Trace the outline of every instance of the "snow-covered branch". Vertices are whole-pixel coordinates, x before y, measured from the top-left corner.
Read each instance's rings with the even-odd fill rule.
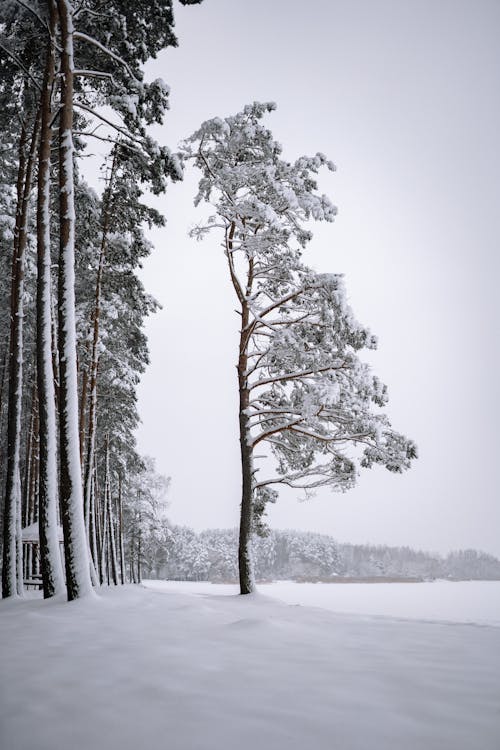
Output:
[[[117,125],[100,113],[96,111],[84,104],[80,102],[74,102],[74,106],[87,112],[118,132],[122,135],[135,143],[142,144],[142,142],[139,138],[135,137],[127,130],[121,126]]]
[[[316,368],[310,368],[302,371],[289,373],[282,375],[265,378],[261,378],[253,383],[249,384],[249,389],[252,390],[258,387],[275,383],[281,383],[301,379],[313,375],[317,375],[321,373],[331,372],[343,369],[345,366],[345,362],[339,365],[333,363],[324,367]]]
[[[96,39],[76,30],[73,34],[73,39],[84,41],[94,46],[118,63],[125,69],[131,78],[140,83],[139,79],[135,75],[129,65],[124,59],[102,44]]]

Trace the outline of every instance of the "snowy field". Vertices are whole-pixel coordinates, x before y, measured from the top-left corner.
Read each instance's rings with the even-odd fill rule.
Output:
[[[230,587],[150,582],[147,588],[136,586],[103,590],[99,596],[71,603],[34,599],[0,602],[0,748],[9,750],[225,750],[425,750],[498,750],[500,733],[500,626],[463,624],[465,618],[485,623],[497,620],[500,584],[401,584],[361,585],[292,584],[284,583],[260,588],[262,593],[248,597],[232,596]],[[472,616],[443,599],[446,585],[478,610]],[[413,616],[408,607],[412,600],[430,605],[417,613],[419,619],[393,619]],[[339,610],[355,606],[363,615],[331,612],[333,596]],[[432,617],[449,622],[431,622]]]
[[[259,592],[289,604],[324,608],[334,612],[421,620],[448,621],[460,623],[490,624],[500,626],[500,581],[465,581],[461,582],[439,581],[416,583],[340,583],[336,584],[308,583],[297,584],[288,580],[259,585]],[[146,585],[157,590],[198,594],[234,595],[239,591],[237,586],[203,582],[147,581]]]

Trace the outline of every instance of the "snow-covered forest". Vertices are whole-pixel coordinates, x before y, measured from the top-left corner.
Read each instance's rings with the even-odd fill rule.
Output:
[[[423,461],[408,411],[391,410],[384,368],[377,374],[378,335],[357,314],[349,278],[334,255],[317,271],[312,250],[315,229],[327,247],[338,208],[324,191],[338,168],[321,147],[317,122],[305,120],[300,88],[317,86],[317,97],[335,96],[334,87],[316,81],[299,44],[286,44],[286,19],[296,4],[283,2],[280,23],[271,22],[276,5],[233,3],[259,19],[263,39],[254,38],[251,55],[228,55],[214,37],[212,60],[187,43],[194,69],[212,66],[212,89],[227,92],[227,108],[216,113],[208,91],[198,95],[205,113],[177,139],[167,137],[170,109],[193,95],[187,88],[171,95],[163,54],[185,43],[176,30],[176,13],[203,14],[203,37],[211,37],[210,8],[218,19],[223,0],[0,0],[0,556],[2,591],[0,606],[0,746],[6,750],[123,749],[167,744],[175,749],[305,750],[496,749],[498,745],[500,559],[469,547],[444,554],[388,544],[340,542],[319,525],[314,531],[275,528],[271,511],[293,492],[295,500],[331,490],[334,501],[383,475],[404,489]],[[200,242],[225,287],[226,319],[233,324],[226,369],[233,372],[233,390],[216,390],[206,376],[213,355],[194,336],[182,344],[195,359],[196,393],[183,385],[191,359],[174,356],[165,336],[170,385],[153,394],[162,436],[154,459],[139,449],[141,380],[151,365],[147,323],[164,308],[183,339],[182,311],[195,310],[200,323],[219,294],[208,275],[177,303],[150,292],[144,269],[152,257],[184,252],[162,240],[166,223],[179,224],[169,196],[187,184],[194,186],[186,211],[186,242]],[[156,468],[173,442],[181,444],[188,472],[199,477],[198,505],[209,515],[214,496],[223,492],[232,498],[234,526],[196,519],[188,526],[171,519],[169,489],[177,481]],[[235,105],[233,78],[241,66],[257,75],[259,47],[272,27],[279,58],[304,61],[304,77],[280,82],[275,101],[257,91]],[[307,154],[281,140],[278,95],[291,84],[296,92],[297,128],[310,129]],[[217,441],[222,401],[233,409],[234,451],[218,451],[216,487],[203,476],[204,452]],[[175,420],[160,419],[160,407],[183,396],[199,421],[187,437]],[[456,405],[464,444],[478,384]],[[458,496],[461,473],[436,458],[449,497]],[[428,398],[411,375],[402,377],[404,400],[420,405]],[[440,390],[434,359],[424,351],[428,392]],[[320,22],[331,3],[319,0],[299,12]],[[471,455],[467,469],[479,486],[486,469]],[[366,271],[365,288],[377,287],[375,266],[385,266],[379,256]],[[458,464],[449,434],[439,436],[445,452]],[[376,0],[391,18],[398,4],[393,0]],[[437,527],[448,520],[438,506],[431,522]],[[165,78],[150,74],[156,64],[165,66]],[[406,318],[401,338],[411,340],[411,327]],[[236,493],[229,478],[234,470],[240,480]],[[356,220],[377,233],[367,215]],[[228,45],[235,30],[223,23]],[[355,539],[371,538],[368,524]],[[362,19],[371,3],[359,0]],[[425,310],[427,288],[418,290]],[[391,315],[408,315],[402,304]],[[373,506],[385,496],[373,491]]]
[[[136,385],[149,360],[143,320],[159,306],[144,288],[137,273],[152,248],[145,231],[164,222],[163,216],[145,203],[145,192],[160,194],[192,165],[202,173],[194,205],[207,201],[216,211],[191,232],[198,239],[218,233],[241,317],[237,360],[242,487],[238,558],[241,594],[254,591],[253,535],[266,535],[266,505],[276,502],[280,485],[306,490],[327,486],[342,492],[354,487],[360,469],[380,464],[395,474],[408,469],[417,455],[416,443],[394,430],[385,412],[387,388],[357,353],[377,347],[376,337],[353,316],[341,273],[317,273],[303,262],[303,252],[311,239],[310,220],[332,222],[337,208],[318,189],[318,172],[336,168],[321,152],[289,162],[263,120],[277,105],[253,103],[234,116],[208,120],[174,152],[150,136],[150,126],[162,123],[169,105],[169,88],[161,79],[145,82],[143,63],[175,43],[171,3],[117,4],[103,14],[90,3],[76,6],[65,0],[40,5],[6,2],[3,19],[2,94],[4,124],[2,156],[3,331],[0,427],[7,440],[1,457],[3,545],[2,596],[22,595],[23,587],[41,581],[45,598],[66,590],[69,600],[85,595],[104,582],[118,583],[141,580],[142,511],[153,473],[135,449],[134,430],[137,426]],[[102,190],[99,194],[82,179],[80,166],[96,140],[109,146],[102,163]],[[263,475],[259,460],[273,454],[277,466],[271,476]],[[59,524],[62,528],[63,567],[60,552]]]
[[[343,544],[324,534],[294,530],[272,530],[265,536],[254,536],[251,544],[257,581],[289,580],[304,581],[329,581],[353,579],[394,580],[429,580],[440,579],[463,580],[500,580],[500,560],[486,553],[470,549],[451,552],[445,556],[403,547]],[[167,521],[158,519],[143,529],[142,563],[141,567],[144,578],[235,583],[238,577],[237,558],[238,534],[237,529],[209,529],[198,534],[188,527],[173,526]]]
[[[159,305],[144,288],[136,272],[152,249],[144,230],[163,224],[164,218],[143,201],[143,192],[162,193],[167,182],[182,179],[180,160],[148,134],[148,125],[161,122],[168,107],[168,88],[161,79],[145,83],[142,68],[145,61],[175,41],[171,3],[114,3],[103,14],[98,3],[50,2],[42,3],[2,2],[1,89],[2,112],[1,145],[1,317],[2,323],[0,413],[3,552],[2,579],[3,597],[23,594],[23,583],[41,580],[46,598],[66,589],[69,600],[84,595],[104,581],[125,582],[125,548],[130,580],[139,578],[141,508],[150,483],[160,482],[136,450],[134,431],[138,423],[136,386],[149,358],[143,322]],[[80,164],[95,142],[108,146],[101,167],[101,193],[95,192],[80,175]],[[39,531],[34,544],[32,530],[37,523]],[[58,528],[62,524],[62,556]]]

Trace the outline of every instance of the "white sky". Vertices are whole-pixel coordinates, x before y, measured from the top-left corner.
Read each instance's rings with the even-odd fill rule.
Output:
[[[417,441],[421,457],[406,475],[393,475],[380,468],[363,472],[357,488],[342,496],[322,489],[313,500],[299,503],[300,493],[282,490],[278,504],[269,511],[272,526],[329,532],[342,541],[404,544],[441,551],[471,545],[500,555],[498,484],[498,294],[500,79],[500,3],[489,0],[271,0],[205,0],[201,6],[175,7],[179,48],[165,53],[148,67],[148,76],[161,77],[172,86],[171,113],[155,137],[173,147],[209,117],[231,115],[253,100],[278,102],[278,109],[266,121],[291,158],[321,150],[338,165],[337,174],[324,176],[320,186],[340,209],[335,225],[313,226],[314,238],[304,260],[320,271],[343,272],[355,315],[379,336],[379,349],[371,359],[375,372],[389,385],[389,411],[394,427]],[[167,215],[168,227],[152,234],[156,248],[143,273],[146,286],[165,306],[147,325],[152,361],[139,390],[139,408],[144,422],[138,434],[140,451],[155,457],[158,470],[172,477],[170,518],[175,522],[202,528],[237,524],[240,489],[237,423],[236,342],[238,320],[219,241],[215,235],[198,244],[186,235],[202,214],[191,206],[197,178],[191,174],[155,203]]]

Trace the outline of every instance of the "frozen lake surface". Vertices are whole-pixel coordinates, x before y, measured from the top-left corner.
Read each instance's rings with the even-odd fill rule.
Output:
[[[297,583],[289,581],[281,581],[268,584],[261,584],[258,588],[259,592],[289,604],[319,607],[335,612],[423,620],[500,625],[500,581],[438,581],[418,583]],[[201,582],[148,581],[147,586],[157,589],[196,594],[210,594],[230,595],[238,592],[238,586]]]

